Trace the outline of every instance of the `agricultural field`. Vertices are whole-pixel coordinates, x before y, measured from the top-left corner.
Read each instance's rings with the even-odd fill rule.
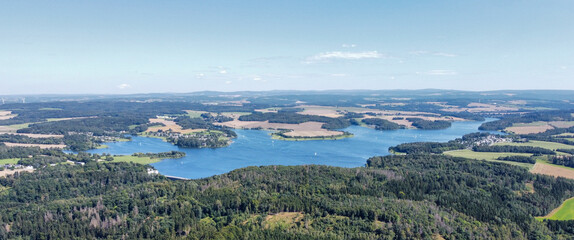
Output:
[[[0,120],[5,120],[10,119],[16,117],[16,116],[14,113],[13,115],[11,111],[0,111]]]
[[[4,142],[5,145],[9,147],[15,147],[13,146],[24,147],[39,147],[43,149],[54,148],[62,149],[66,148],[66,145],[62,144],[32,144],[18,143],[14,143]]]
[[[566,200],[561,206],[553,210],[552,212],[547,215],[543,217],[537,217],[537,219],[542,220],[542,219],[557,220],[574,220],[574,198],[569,198],[571,199]]]
[[[185,111],[190,118],[197,118],[201,117],[201,114],[208,113],[210,112],[203,111],[187,110],[185,110]]]
[[[171,120],[160,118],[151,118],[153,119],[149,119],[150,123],[161,123],[166,126],[154,126],[150,127],[145,131],[148,132],[156,132],[159,130],[166,131],[170,130],[173,132],[177,132],[185,134],[190,133],[205,131],[207,129],[184,129],[179,125],[173,121]]]
[[[499,160],[497,159],[498,157],[515,156],[528,156],[526,157],[532,156],[532,154],[524,153],[518,153],[496,152],[475,152],[468,149],[460,150],[447,151],[443,154],[456,157],[462,157],[472,159],[482,160],[494,162],[500,162],[509,164],[519,166],[525,167],[529,169],[533,167],[533,164],[516,162]]]
[[[321,126],[325,123],[315,122],[307,122],[298,124],[276,123],[270,123],[267,121],[244,121],[234,120],[229,122],[219,123],[215,123],[215,125],[225,126],[238,129],[247,129],[258,128],[270,130],[277,130],[286,129],[293,130],[287,134],[292,137],[308,137],[335,136],[342,135],[343,132],[324,129]]]
[[[531,134],[544,132],[551,129],[555,128],[547,122],[543,122],[539,121],[541,122],[525,123],[517,123],[513,124],[513,126],[507,128],[503,131],[510,132],[517,134]]]
[[[114,160],[110,162],[132,162],[142,164],[149,164],[158,162],[162,160],[161,158],[153,158],[153,159],[149,157],[141,157],[126,155],[122,155],[118,156],[113,156]]]
[[[574,121],[551,121],[553,122],[549,122],[548,124],[557,128],[568,128],[574,126]]]
[[[502,106],[491,104],[478,103],[474,102],[469,104],[465,107],[447,106],[445,106],[446,108],[440,110],[451,112],[471,112],[475,113],[486,112],[503,112],[514,111],[518,110],[518,108],[509,106]]]
[[[511,142],[497,143],[493,145],[502,145],[521,146],[526,146],[539,147],[551,150],[560,149],[574,149],[574,146],[560,143],[541,141],[533,141],[535,140],[523,143]]]
[[[547,175],[557,177],[562,177],[572,179],[574,179],[574,169],[562,166],[545,163],[541,161],[537,161],[537,162],[534,166],[530,171],[532,173]]]

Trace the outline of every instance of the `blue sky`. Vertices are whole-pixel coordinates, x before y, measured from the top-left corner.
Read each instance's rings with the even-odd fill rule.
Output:
[[[490,1],[486,0],[424,1],[209,1],[19,1],[0,2],[0,94],[73,93],[125,93],[264,90],[290,89],[297,90],[354,89],[414,89],[431,88],[473,90],[523,89],[574,89],[574,1]]]

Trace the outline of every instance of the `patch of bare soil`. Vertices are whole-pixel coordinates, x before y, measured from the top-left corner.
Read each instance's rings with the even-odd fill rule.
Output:
[[[12,170],[6,169],[4,171],[0,171],[0,177],[4,177],[10,175],[12,175],[17,172],[32,172],[35,170],[33,169],[16,169]]]

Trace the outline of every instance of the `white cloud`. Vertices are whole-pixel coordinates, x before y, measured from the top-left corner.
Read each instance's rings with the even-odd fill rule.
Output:
[[[335,74],[330,74],[330,76],[335,77],[345,77],[349,75],[342,73],[337,73]]]
[[[131,88],[131,85],[124,83],[117,86],[119,89],[124,89]]]
[[[227,74],[227,70],[223,69],[224,70],[220,70],[219,73],[222,74]]]
[[[423,50],[416,50],[418,51],[413,51],[409,52],[409,54],[418,56],[427,55],[437,56],[444,57],[457,57],[458,55],[450,53],[442,52],[435,52]]]
[[[233,82],[231,81],[226,81],[225,84],[231,84]]]
[[[358,46],[355,44],[342,44],[342,47],[345,48],[354,48]]]
[[[436,76],[445,75],[457,75],[458,73],[456,71],[452,70],[429,70],[431,71],[423,72],[417,72],[417,74],[428,75],[438,75]]]
[[[437,52],[432,54],[436,56],[451,57],[455,57],[458,55],[454,54],[441,52]]]
[[[348,60],[371,59],[375,59],[382,58],[383,54],[378,53],[377,51],[355,52],[349,52],[333,51],[335,52],[330,52],[320,53],[316,55],[310,57],[306,59],[305,63],[311,63],[320,61],[337,59],[342,60]]]

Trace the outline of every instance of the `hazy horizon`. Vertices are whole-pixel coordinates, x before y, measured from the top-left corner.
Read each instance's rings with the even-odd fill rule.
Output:
[[[257,1],[211,1],[207,2],[185,1],[156,2],[150,1],[99,1],[95,2],[53,1],[37,1],[13,1],[0,3],[0,21],[7,23],[0,26],[0,95],[69,94],[116,94],[187,93],[203,91],[235,92],[240,91],[307,90],[408,90],[433,89],[472,91],[511,90],[574,90],[574,32],[568,30],[574,22],[574,1],[464,1],[414,2],[375,1],[363,2],[301,1],[279,2]]]

